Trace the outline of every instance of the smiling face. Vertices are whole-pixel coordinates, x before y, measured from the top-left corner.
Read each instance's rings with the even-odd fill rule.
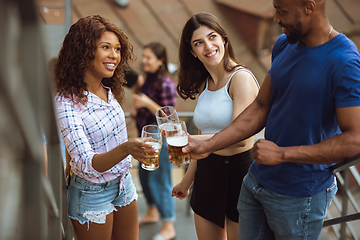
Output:
[[[273,0],[273,4],[276,11],[274,19],[274,22],[278,23],[282,27],[282,31],[286,34],[288,42],[291,44],[295,43],[299,41],[303,35],[303,26],[301,12],[301,6],[298,4],[294,4],[294,1],[282,0]]]
[[[121,55],[120,51],[121,47],[118,37],[112,32],[106,31],[101,36],[98,42],[96,51],[95,52],[95,57],[91,67],[85,71],[93,77],[102,79],[105,78],[111,78],[113,75],[115,70],[119,64],[121,59]]]
[[[142,61],[143,67],[144,72],[152,74],[153,73],[157,72],[160,67],[163,63],[163,60],[159,59],[158,58],[152,50],[151,48],[145,48],[143,51],[142,57]]]
[[[196,30],[194,32],[191,39],[192,54],[196,57],[206,66],[215,66],[219,64],[223,61],[225,52],[224,42],[221,36],[215,31],[204,25],[202,25]]]

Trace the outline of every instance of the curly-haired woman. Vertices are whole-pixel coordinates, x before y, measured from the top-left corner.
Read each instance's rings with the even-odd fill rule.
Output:
[[[128,67],[128,62],[134,59],[133,49],[126,35],[114,24],[98,15],[81,18],[72,26],[65,38],[55,66],[56,86],[56,102],[61,133],[70,159],[71,177],[68,189],[68,214],[73,226],[75,239],[139,239],[137,195],[129,170],[131,166],[131,155],[142,162],[144,158],[154,157],[154,151],[150,145],[145,144],[139,139],[128,140],[124,113],[119,103],[123,99],[125,83],[123,69]]]

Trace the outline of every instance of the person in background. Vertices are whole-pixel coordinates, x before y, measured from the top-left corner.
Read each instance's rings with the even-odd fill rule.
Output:
[[[204,140],[209,138],[229,125],[256,97],[259,87],[256,79],[249,69],[239,64],[236,58],[231,44],[227,34],[216,17],[208,13],[197,13],[189,19],[183,28],[180,41],[179,56],[180,66],[178,72],[179,79],[177,88],[178,92],[183,99],[194,99],[199,94],[194,112],[194,122],[199,131],[199,135],[191,137]],[[189,167],[182,181],[173,188],[172,195],[182,199],[186,198],[193,183],[193,188],[190,203],[193,210],[197,235],[199,240],[233,240],[238,238],[238,218],[237,204],[242,180],[253,160],[251,156],[251,149],[254,143],[254,137],[249,137],[245,141],[214,153],[203,159],[196,160],[192,159]]]
[[[190,152],[191,158],[202,158],[210,153],[250,137],[265,127],[265,138],[257,141],[252,150],[254,161],[243,181],[238,205],[239,215],[239,239],[244,240],[276,239],[283,240],[318,239],[326,216],[326,210],[337,190],[336,180],[330,168],[333,163],[340,162],[359,153],[360,149],[360,58],[356,45],[343,34],[336,31],[329,22],[326,13],[325,0],[272,0],[276,11],[274,21],[280,25],[283,33],[273,46],[271,67],[263,82],[258,95],[254,102],[235,119],[232,124],[206,141],[191,140],[189,145],[183,148],[183,152]]]
[[[177,96],[175,84],[171,78],[167,67],[168,63],[166,49],[161,43],[154,42],[148,44],[143,48],[142,61],[143,71],[146,73],[145,82],[141,89],[141,94],[133,94],[133,106],[137,109],[136,119],[138,131],[140,135],[143,126],[151,124],[156,124],[155,112],[163,106],[175,106]],[[159,221],[159,212],[163,222],[162,227],[159,233],[152,238],[154,240],[171,239],[175,238],[176,234],[174,226],[175,216],[175,202],[171,195],[172,188],[171,173],[172,166],[169,162],[167,145],[164,137],[159,160],[159,167],[157,170],[150,172],[139,167],[139,175],[141,184],[147,203],[147,213],[139,218],[139,224],[155,222]]]
[[[67,210],[73,227],[75,240],[116,239],[138,240],[139,236],[138,220],[137,193],[128,169],[132,168],[130,161],[132,156],[142,162],[146,158],[153,158],[156,154],[150,145],[143,143],[140,138],[128,140],[124,113],[119,103],[123,100],[125,82],[123,69],[128,67],[128,63],[134,58],[132,46],[127,37],[117,26],[99,15],[82,17],[72,26],[65,38],[55,66],[56,94],[55,100],[61,135],[65,145],[69,159],[70,173],[70,183],[67,190],[68,203]]]

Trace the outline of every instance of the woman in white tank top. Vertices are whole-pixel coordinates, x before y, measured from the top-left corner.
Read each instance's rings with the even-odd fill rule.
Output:
[[[183,29],[180,44],[179,57],[180,63],[178,75],[179,79],[177,89],[180,96],[184,99],[195,99],[198,95],[198,101],[194,113],[195,124],[199,130],[199,135],[191,136],[197,139],[204,140],[209,138],[226,127],[256,98],[259,87],[256,79],[250,70],[238,64],[229,39],[226,32],[221,26],[217,18],[207,13],[197,13],[187,21]],[[222,239],[238,239],[238,221],[237,202],[240,191],[242,180],[252,162],[250,150],[253,146],[254,136],[244,141],[227,148],[218,151],[201,160],[192,160],[183,180],[173,188],[172,195],[184,200],[189,193],[190,188],[194,183],[191,201],[191,205],[194,211],[195,225],[199,240]]]

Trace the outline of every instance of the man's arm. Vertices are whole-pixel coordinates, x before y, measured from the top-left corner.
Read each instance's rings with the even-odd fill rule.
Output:
[[[183,152],[190,152],[190,157],[193,159],[201,159],[213,152],[227,147],[250,137],[257,133],[264,128],[267,120],[272,90],[270,79],[270,74],[268,73],[263,82],[258,95],[254,101],[226,128],[209,139],[205,141],[198,141],[190,137],[189,143],[190,144],[183,148]]]
[[[253,152],[253,158],[260,164],[275,165],[284,162],[289,162],[307,164],[330,164],[340,162],[359,153],[360,151],[360,106],[353,107],[337,108],[336,112],[338,123],[342,132],[342,133],[317,144],[304,146],[284,147],[279,147],[275,144],[266,140],[260,140],[254,145]]]

